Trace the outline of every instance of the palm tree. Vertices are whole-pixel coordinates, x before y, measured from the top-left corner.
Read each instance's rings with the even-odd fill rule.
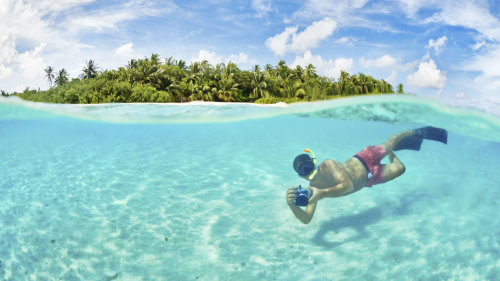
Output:
[[[290,73],[290,75],[279,82],[280,86],[281,96],[289,98],[294,97],[298,97],[302,99],[306,94],[304,87],[305,84],[299,79],[294,79],[294,74]]]
[[[192,62],[188,69],[189,73],[188,79],[191,80],[196,81],[200,80],[202,76],[202,72],[201,65],[199,62]]]
[[[340,81],[341,83],[346,82],[349,78],[349,73],[345,71],[341,70],[341,74],[339,79],[339,83]]]
[[[267,89],[267,83],[266,83],[264,74],[261,73],[258,65],[254,65],[254,71],[252,72],[251,79],[252,94],[255,99],[262,97],[268,97],[269,93]]]
[[[403,84],[401,82],[400,84],[399,82],[398,87],[397,93],[399,94],[403,94],[404,92],[403,88]]]
[[[209,101],[213,101],[214,99],[214,98],[212,94],[211,87],[207,84],[206,84],[201,88],[202,94],[202,100]]]
[[[137,68],[138,67],[137,60],[133,59],[132,59],[128,62],[127,69],[129,70],[133,68]]]
[[[295,76],[302,82],[304,81],[304,73],[305,73],[303,68],[299,65],[297,65],[295,70],[294,71]]]
[[[160,69],[154,72],[149,75],[147,80],[149,84],[150,84],[158,90],[163,90],[167,89],[170,85],[174,83],[174,82],[171,76],[167,75],[166,76],[165,70],[164,68],[160,68]]]
[[[81,76],[82,79],[91,79],[96,77],[98,73],[98,69],[99,67],[95,64],[94,60],[88,60],[90,61],[86,62],[86,66],[82,69],[82,73],[83,72]]]
[[[161,59],[159,55],[160,54],[152,54],[151,57],[151,64],[155,66],[159,66],[161,63]]]
[[[341,72],[339,80],[340,95],[345,95],[347,92],[347,85],[349,81],[349,73],[345,71],[341,70]]]
[[[49,82],[50,87],[52,86],[52,82],[54,78],[54,73],[53,75],[54,68],[50,66],[47,66],[45,69],[46,76],[45,76],[46,78]]]
[[[355,87],[352,87],[352,91],[353,91],[351,94],[357,95],[362,93],[363,90],[361,84],[360,80],[356,74],[353,74],[350,78],[350,80],[351,84]]]
[[[202,60],[200,64],[200,69],[203,74],[206,75],[208,74],[210,69],[211,69],[211,66],[207,60]]]
[[[239,85],[230,77],[221,76],[219,80],[215,81],[216,86],[213,90],[215,89],[218,100],[227,102],[231,102],[236,101],[235,97],[238,93],[238,89]]]
[[[305,71],[306,79],[308,80],[312,78],[317,77],[317,75],[316,68],[311,64],[310,64],[306,67]]]
[[[387,86],[387,82],[383,79],[381,79],[380,82],[380,93],[387,93],[388,91]]]
[[[290,73],[290,69],[286,64],[284,60],[280,60],[277,67],[276,66],[276,71],[277,75],[284,79],[288,78]]]
[[[232,78],[237,71],[238,70],[236,64],[232,63],[234,62],[229,61],[225,67],[223,69],[223,73],[226,77],[230,77]]]
[[[176,61],[173,57],[168,57],[170,58],[166,58],[165,61],[165,65],[170,66],[171,66],[175,65]]]
[[[69,75],[65,69],[63,67],[58,73],[57,77],[55,79],[55,84],[58,86],[60,86],[69,81]]]
[[[367,88],[368,81],[367,76],[362,73],[359,74],[359,80],[358,78],[359,85],[361,88],[361,93],[364,94],[368,93],[368,86]]]
[[[181,59],[182,60],[177,61],[177,66],[181,69],[186,69],[186,62]]]

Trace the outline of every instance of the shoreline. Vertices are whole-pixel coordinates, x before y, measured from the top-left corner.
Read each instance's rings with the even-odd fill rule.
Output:
[[[394,96],[406,96],[413,97],[416,95],[408,94],[368,94],[364,95],[341,96],[328,99],[308,101],[303,101],[295,102],[291,103],[281,102],[266,104],[262,103],[242,102],[223,102],[205,101],[199,100],[187,102],[169,102],[165,103],[147,102],[121,103],[110,103],[88,104],[71,104],[78,106],[93,106],[116,105],[125,105],[129,104],[136,105],[164,105],[183,106],[196,105],[194,106],[203,105],[223,106],[228,105],[245,105],[261,107],[287,107],[297,105],[320,103],[324,102],[346,100],[367,97],[383,96],[387,97]],[[51,103],[44,103],[47,104],[53,104]],[[29,101],[22,99],[20,100]]]
[[[443,100],[436,97],[421,96],[414,94],[407,93],[405,94],[376,94],[349,96],[341,96],[331,99],[308,101],[295,102],[291,103],[279,102],[272,104],[266,104],[246,102],[224,102],[202,101],[178,102],[159,103],[151,102],[127,103],[110,103],[88,104],[52,103],[31,101],[23,99],[17,96],[0,96],[0,103],[22,106],[34,109],[53,112],[54,108],[61,107],[66,109],[71,107],[82,108],[119,107],[130,105],[139,106],[146,106],[150,105],[170,107],[209,106],[217,107],[228,106],[235,106],[265,108],[288,109],[312,106],[317,110],[321,110],[332,106],[339,107],[352,105],[354,100],[364,100],[360,103],[378,103],[380,98],[387,102],[419,103],[423,102],[428,105],[439,108],[446,111],[453,110],[463,111],[461,113],[486,115],[497,121],[500,120],[500,114],[490,111],[486,108],[467,106],[456,104],[451,104]],[[68,112],[65,110],[55,110],[58,112]]]
[[[280,102],[273,104],[264,104],[244,102],[217,102],[195,101],[188,102],[182,102],[176,103],[178,102],[160,103],[150,102],[136,103],[138,102],[130,103],[111,103],[89,104],[72,104],[78,106],[93,106],[116,105],[129,105],[127,104],[136,105],[170,105],[175,106],[208,105],[220,106],[229,105],[246,105],[255,106],[285,107],[291,105],[284,102]]]

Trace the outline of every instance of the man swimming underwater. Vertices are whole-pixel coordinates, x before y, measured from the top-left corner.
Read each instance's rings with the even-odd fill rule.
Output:
[[[405,173],[405,166],[396,156],[393,152],[404,149],[419,150],[422,143],[423,139],[435,140],[447,144],[447,131],[443,129],[431,127],[424,127],[418,129],[405,131],[392,136],[384,143],[380,145],[367,147],[343,163],[328,159],[322,162],[316,170],[316,161],[314,153],[306,148],[305,152],[311,153],[312,158],[307,154],[302,154],[296,157],[292,166],[299,175],[299,176],[310,181],[309,188],[312,192],[305,210],[295,205],[296,188],[292,187],[287,190],[286,196],[288,204],[293,213],[302,223],[306,224],[310,222],[314,214],[316,207],[318,201],[325,198],[342,196],[350,194],[360,190],[361,188],[383,183],[394,179]],[[380,161],[386,156],[388,157],[390,164],[381,164]]]

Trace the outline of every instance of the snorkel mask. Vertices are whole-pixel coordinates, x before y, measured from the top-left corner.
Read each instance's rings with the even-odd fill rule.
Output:
[[[313,151],[309,149],[304,149],[304,152],[308,153],[310,154],[307,154],[302,154],[297,156],[294,161],[293,165],[294,169],[298,174],[299,176],[304,178],[308,180],[309,181],[313,179],[317,172],[316,167],[316,159],[315,155]],[[311,157],[310,153],[312,155],[312,159]]]

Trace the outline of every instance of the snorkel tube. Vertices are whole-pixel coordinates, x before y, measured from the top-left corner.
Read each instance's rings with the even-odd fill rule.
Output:
[[[309,153],[311,154],[314,167],[313,171],[308,175],[303,178],[305,178],[309,181],[311,181],[313,179],[317,172],[316,167],[316,163],[317,163],[315,155],[313,151],[309,149],[304,149],[304,152]]]

